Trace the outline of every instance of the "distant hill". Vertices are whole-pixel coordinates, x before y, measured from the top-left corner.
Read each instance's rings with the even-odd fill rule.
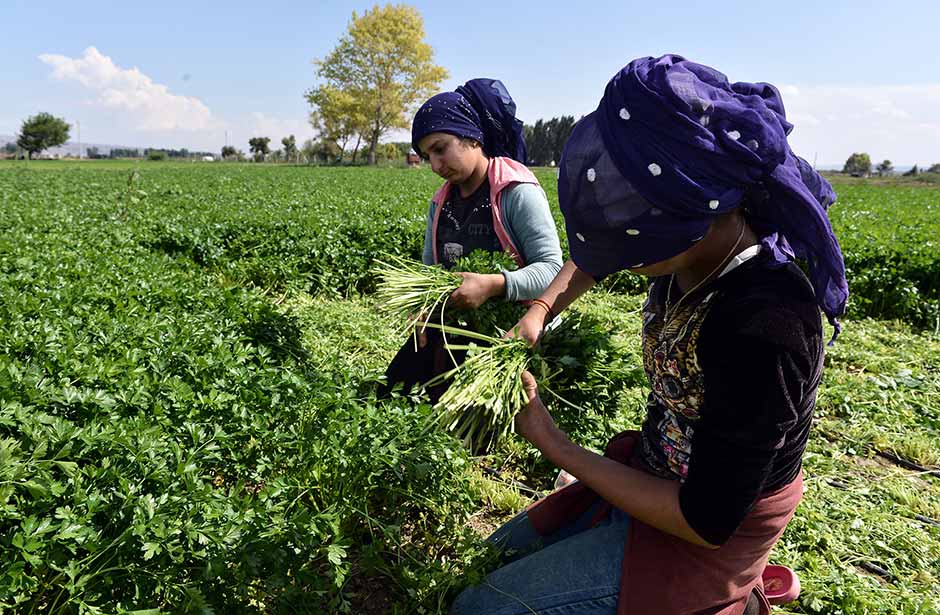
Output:
[[[96,148],[101,155],[108,155],[112,149],[138,149],[142,153],[145,148],[137,146],[118,145],[114,144],[88,143],[81,143],[81,150],[85,156],[89,148]],[[43,153],[62,156],[70,156],[77,157],[79,153],[79,144],[74,141],[70,141],[61,146],[47,149]],[[7,143],[16,141],[16,136],[12,135],[0,135],[0,148]]]
[[[118,149],[129,150],[139,150],[142,156],[145,149],[152,149],[147,147],[123,145],[95,143],[81,143],[81,151],[85,157],[90,148],[96,148],[100,156],[108,156],[112,150]],[[69,141],[65,145],[44,150],[44,154],[63,156],[79,157],[79,146],[77,142],[73,141]],[[0,147],[2,147],[7,143],[16,142],[16,136],[12,135],[0,135]],[[195,156],[205,154],[216,155],[208,152],[201,152],[191,151],[190,153]],[[171,148],[151,148],[154,149],[173,149]]]

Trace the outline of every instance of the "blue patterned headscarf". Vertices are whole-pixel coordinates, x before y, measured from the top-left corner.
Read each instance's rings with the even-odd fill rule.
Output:
[[[836,318],[844,313],[848,290],[842,254],[825,211],[837,198],[828,182],[791,151],[786,138],[791,130],[778,89],[769,84],[730,83],[724,74],[676,55],[635,59],[611,79],[596,111],[583,118],[575,127],[562,155],[558,185],[560,206],[565,217],[572,259],[579,268],[597,279],[617,271],[662,261],[685,251],[704,236],[714,218],[746,204],[749,220],[774,264],[782,265],[796,258],[805,259],[819,305],[838,330]]]
[[[443,132],[463,138],[470,138],[480,143],[485,153],[490,157],[505,156],[526,163],[526,149],[522,122],[515,117],[516,105],[503,84],[498,80],[479,78],[469,81],[452,92],[447,92],[436,95],[423,104],[415,115],[412,126],[412,146],[417,153],[421,153],[418,144],[422,138],[434,132]]]

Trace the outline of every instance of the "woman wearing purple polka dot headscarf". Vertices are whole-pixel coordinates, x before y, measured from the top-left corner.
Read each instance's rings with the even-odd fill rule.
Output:
[[[578,613],[734,615],[769,612],[768,602],[795,598],[799,582],[782,567],[766,566],[772,547],[782,533],[802,495],[801,461],[811,422],[825,351],[820,309],[838,332],[848,293],[842,256],[825,211],[836,197],[828,183],[790,149],[786,138],[791,130],[778,90],[769,84],[731,83],[721,72],[674,55],[634,60],[611,79],[596,110],[578,122],[565,148],[559,171],[559,202],[565,218],[571,258],[519,323],[517,333],[535,344],[548,320],[606,276],[625,269],[652,279],[643,311],[642,350],[650,390],[643,429],[615,436],[602,457],[577,445],[558,429],[541,402],[534,378],[523,375],[530,402],[516,419],[516,429],[557,466],[579,480],[559,490],[498,530],[491,540],[512,553],[512,561],[460,595],[452,613],[531,613],[563,607]],[[763,579],[776,575],[777,582],[764,587]]]

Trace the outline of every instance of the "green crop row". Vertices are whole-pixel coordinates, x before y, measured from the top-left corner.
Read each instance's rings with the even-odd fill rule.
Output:
[[[411,611],[443,598],[480,547],[462,542],[464,518],[474,505],[466,455],[451,437],[424,428],[428,408],[400,400],[377,404],[368,389],[397,343],[372,339],[389,335],[369,306],[371,258],[380,251],[419,256],[428,197],[439,183],[427,170],[357,169],[188,165],[69,165],[0,165],[0,567],[0,611],[84,613],[162,610],[172,612],[358,612],[351,599],[368,579]],[[869,323],[851,327],[831,358],[819,415],[852,444],[835,447],[816,440],[806,471],[818,474],[812,512],[798,516],[781,552],[808,572],[803,612],[892,612],[937,612],[918,593],[937,586],[936,572],[912,576],[937,556],[936,530],[911,523],[913,513],[937,518],[936,490],[927,482],[920,501],[905,492],[852,493],[874,507],[893,502],[884,519],[897,539],[845,547],[843,539],[858,530],[851,499],[826,492],[824,472],[850,473],[857,446],[878,446],[930,465],[937,426],[935,343],[907,334],[882,340],[866,355],[881,329]],[[853,291],[852,312],[902,319],[933,329],[938,303],[937,190],[843,185],[832,217],[846,254]],[[560,422],[578,441],[597,446],[640,411],[645,392],[634,346],[611,342],[609,331],[637,333],[637,297],[598,294],[576,328],[560,332],[560,393],[580,406],[621,411],[618,417],[560,413]],[[852,573],[855,560],[876,562],[898,572],[897,594],[879,604],[880,581]],[[517,442],[505,465],[532,465],[524,479],[544,489],[552,477],[532,449]],[[309,309],[326,295],[360,293],[366,298]],[[637,291],[638,279],[627,274],[609,282],[615,290]],[[905,343],[916,356],[887,361],[886,350]],[[538,171],[554,207],[554,171]],[[597,360],[589,365],[570,360],[586,347]],[[838,516],[820,509],[828,496],[838,505]]]
[[[853,183],[835,183],[838,201],[830,209],[829,216],[843,252],[851,294],[846,315],[851,318],[867,317],[904,320],[915,326],[933,330],[940,326],[940,190],[930,186]],[[548,195],[565,252],[567,248],[563,218],[557,207],[557,187],[555,171],[541,170],[536,172]],[[618,274],[605,283],[619,290],[633,292],[647,288],[644,281],[628,274]]]
[[[5,184],[13,194],[9,207],[28,203],[38,193],[58,191],[120,215],[140,245],[154,252],[187,259],[225,275],[231,282],[276,291],[290,287],[345,296],[351,292],[372,292],[375,282],[370,272],[373,256],[383,251],[419,259],[423,243],[427,202],[440,181],[426,169],[396,169],[326,168],[171,165],[153,168],[144,165],[139,175],[127,167],[102,165],[89,168],[64,166],[29,172],[17,167],[7,169]],[[840,198],[830,214],[844,253],[851,291],[848,316],[902,319],[933,330],[940,318],[940,192],[932,188],[880,185],[850,184],[836,186]],[[554,170],[538,170],[538,175],[550,199],[565,253],[567,246],[562,217],[558,210]],[[645,280],[623,273],[604,282],[606,287],[627,293],[645,290]]]
[[[940,192],[937,188],[854,184],[837,186],[839,199],[830,214],[844,254],[851,293],[850,315],[906,320],[915,325],[935,329],[940,320]]]
[[[425,410],[362,398],[348,375],[314,370],[295,319],[281,312],[257,290],[233,285],[218,272],[143,246],[128,212],[117,211],[101,188],[68,173],[43,178],[0,176],[3,198],[0,215],[0,425],[0,611],[92,614],[152,609],[204,612],[211,606],[228,612],[337,612],[347,607],[342,589],[354,567],[361,567],[371,554],[398,548],[406,531],[410,541],[430,544],[467,509],[466,457],[453,440],[440,433],[422,434]]]

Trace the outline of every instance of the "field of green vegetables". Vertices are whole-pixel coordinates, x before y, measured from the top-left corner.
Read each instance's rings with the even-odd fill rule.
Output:
[[[518,439],[483,458],[471,458],[453,437],[428,426],[429,407],[406,399],[375,402],[374,385],[401,342],[375,308],[372,259],[380,252],[419,257],[428,198],[440,182],[426,169],[312,168],[239,164],[85,163],[0,163],[0,611],[21,613],[441,613],[461,586],[487,572],[493,560],[480,537],[551,484],[555,471]],[[846,255],[852,295],[845,333],[830,351],[804,470],[807,492],[794,520],[774,552],[774,560],[797,568],[805,591],[787,613],[939,614],[940,599],[940,189],[858,183],[836,186],[840,198],[830,214]],[[578,304],[570,348],[589,348],[592,361],[570,359],[566,395],[584,409],[552,408],[573,438],[597,449],[616,431],[637,424],[646,394],[638,347],[641,280],[617,275]],[[538,171],[559,220],[553,170]]]

